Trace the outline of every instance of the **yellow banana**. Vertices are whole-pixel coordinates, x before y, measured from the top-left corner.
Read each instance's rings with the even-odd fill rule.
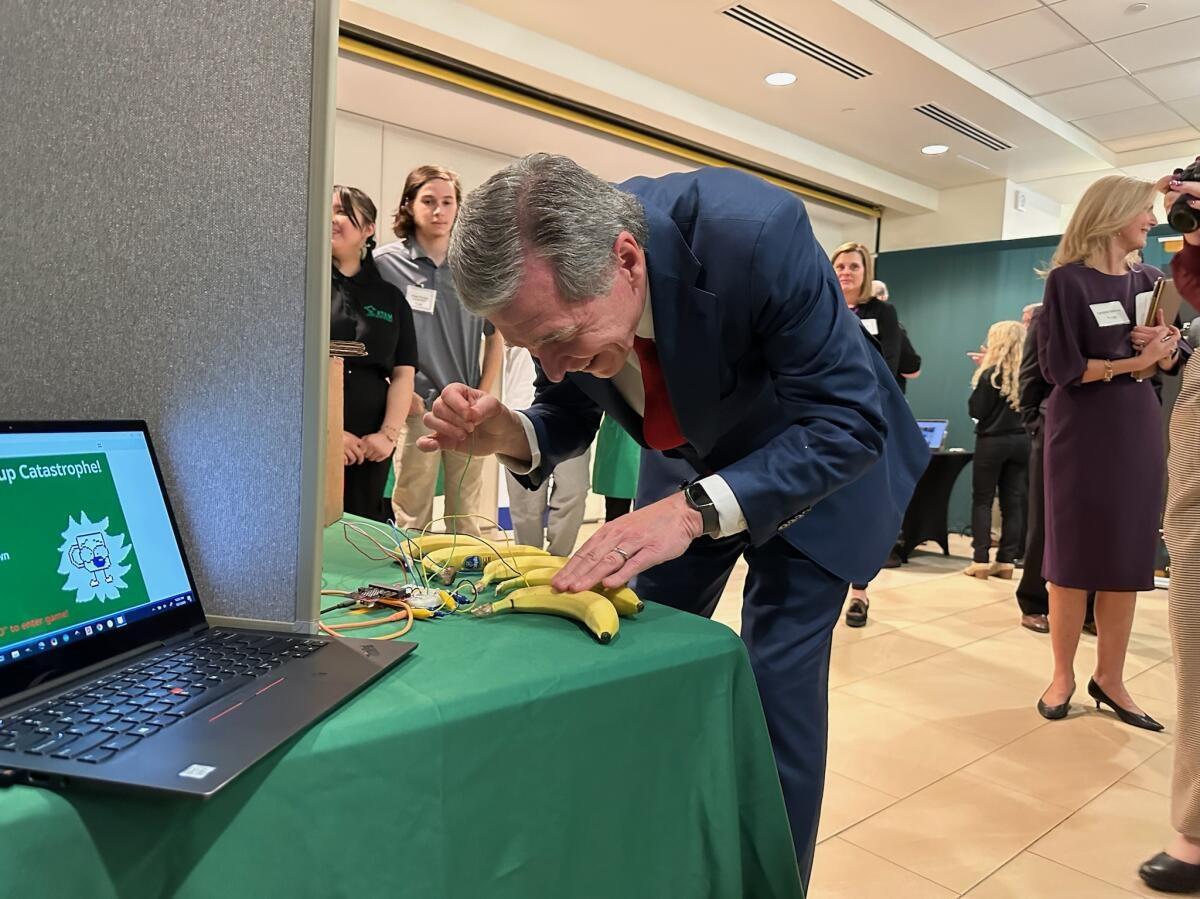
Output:
[[[494,589],[497,595],[502,595],[516,589],[538,586],[546,586],[550,584],[552,579],[559,569],[551,567],[541,567],[528,570],[519,576],[511,577],[506,580],[498,581]]]
[[[610,589],[606,588],[596,590],[610,600],[620,616],[625,617],[635,616],[644,610],[644,603],[633,590],[627,587]]]
[[[482,540],[476,537],[467,535],[443,534],[427,534],[402,541],[402,549],[417,557],[423,556],[433,551],[450,547],[483,546]]]
[[[516,589],[531,587],[548,586],[558,572],[558,568],[540,568],[525,572],[522,576],[499,582],[495,588],[497,595],[502,595]],[[609,599],[621,617],[632,617],[644,610],[644,604],[632,589],[626,587],[611,589],[597,587],[594,592],[600,593]]]
[[[547,585],[514,590],[503,597],[473,609],[472,614],[483,617],[507,611],[548,614],[564,617],[580,622],[592,633],[601,644],[608,644],[619,632],[619,618],[612,604],[606,597],[590,591],[575,593],[554,593]]]
[[[501,558],[495,550],[484,546],[467,546],[469,547],[447,548],[433,551],[423,557],[422,562],[427,571],[438,576],[447,585],[459,571],[479,572],[491,563],[495,563]],[[514,545],[505,549],[503,555],[505,562],[500,564],[509,564],[526,557],[548,558],[548,554],[543,550],[528,546]]]
[[[526,571],[541,568],[557,568],[566,563],[567,558],[552,556],[542,550],[540,554],[533,552],[516,554],[504,553],[503,557],[486,565],[479,584],[481,588],[495,581],[511,578]]]

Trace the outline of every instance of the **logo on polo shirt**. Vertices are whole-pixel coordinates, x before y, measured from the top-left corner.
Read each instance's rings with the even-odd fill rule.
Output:
[[[390,323],[394,321],[392,313],[377,308],[372,305],[367,305],[363,307],[367,317],[382,320]]]

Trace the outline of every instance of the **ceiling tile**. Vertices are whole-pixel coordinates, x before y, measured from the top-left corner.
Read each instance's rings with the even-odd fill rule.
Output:
[[[1035,97],[1037,102],[1052,113],[1066,120],[1074,120],[1153,104],[1157,99],[1130,77],[1124,77],[1073,88]]]
[[[1081,46],[1087,42],[1082,36],[1046,7],[1003,19],[953,34],[941,39],[944,45],[982,68],[991,69]]]
[[[1156,94],[1158,98],[1166,101],[1192,97],[1200,95],[1200,59],[1198,59],[1141,73],[1136,76],[1138,80]]]
[[[1139,134],[1121,138],[1105,141],[1105,145],[1114,152],[1121,153],[1157,147],[1161,147],[1186,141],[1190,141],[1200,138],[1200,131],[1196,127],[1186,126],[1165,131]]]
[[[1189,122],[1193,125],[1200,126],[1200,95],[1171,102],[1169,106],[1181,115]]]
[[[1200,16],[1178,23],[1159,27],[1102,42],[1099,47],[1131,72],[1138,72],[1197,58],[1200,54]]]
[[[1186,126],[1186,122],[1176,113],[1161,103],[1137,108],[1095,116],[1076,121],[1076,125],[1095,138],[1104,142],[1146,133],[1165,131]]]
[[[882,4],[928,33],[936,37],[963,30],[1012,15],[1041,7],[1040,0],[960,0],[950,3],[945,0],[881,0]]]
[[[1197,0],[1152,0],[1144,11],[1134,13],[1130,12],[1131,0],[1064,0],[1053,5],[1053,10],[1069,22],[1088,39],[1096,42],[1184,20],[1198,14]]]
[[[1043,94],[1124,75],[1126,71],[1092,44],[1021,62],[994,70],[995,74],[1029,95]]]

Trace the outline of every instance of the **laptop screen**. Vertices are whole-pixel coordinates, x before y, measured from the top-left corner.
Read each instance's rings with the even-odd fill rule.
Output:
[[[918,425],[930,449],[935,451],[941,449],[946,439],[948,427],[948,420],[918,420]]]
[[[141,430],[0,432],[0,669],[31,657],[84,643],[196,602],[145,433]]]

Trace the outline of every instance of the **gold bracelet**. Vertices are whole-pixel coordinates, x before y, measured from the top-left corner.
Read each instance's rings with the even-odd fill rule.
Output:
[[[1104,382],[1108,383],[1112,381],[1114,374],[1114,368],[1111,360],[1104,360]]]

